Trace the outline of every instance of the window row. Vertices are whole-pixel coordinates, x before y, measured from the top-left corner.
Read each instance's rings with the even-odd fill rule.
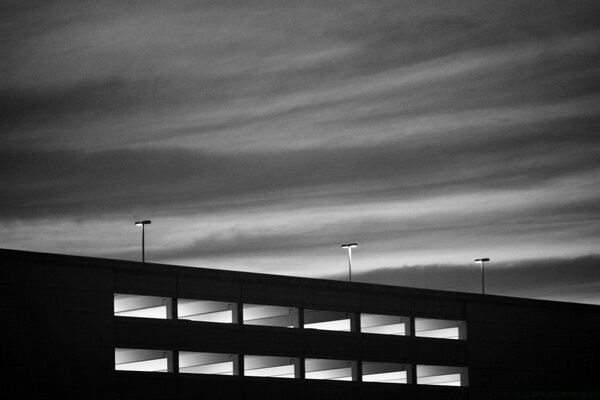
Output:
[[[114,316],[121,316],[146,318],[175,319],[221,323],[233,323],[242,322],[247,325],[256,325],[340,331],[395,335],[413,335],[419,337],[426,337],[446,339],[466,339],[466,321],[421,318],[402,316],[307,309],[301,310],[297,308],[273,305],[242,304],[242,317],[239,318],[238,303],[205,300],[185,299],[173,299],[165,297],[146,296],[129,294],[114,294]]]
[[[315,379],[406,384],[413,383],[427,385],[460,386],[468,386],[468,372],[466,367],[430,365],[416,365],[414,369],[411,364],[378,362],[358,362],[350,360],[324,359],[252,355],[240,356],[236,354],[177,351],[177,363],[174,362],[174,352],[166,350],[133,349],[117,348],[115,352],[115,371],[173,372],[196,374],[231,375],[241,375],[250,377],[295,378]]]

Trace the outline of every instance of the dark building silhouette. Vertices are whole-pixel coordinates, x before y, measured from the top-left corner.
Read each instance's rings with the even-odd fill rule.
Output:
[[[587,305],[316,279],[300,278],[8,250],[0,250],[2,285],[9,301],[3,305],[4,348],[2,353],[3,375],[2,391],[12,400],[44,397],[122,399],[393,399],[576,399],[600,398],[600,306]]]

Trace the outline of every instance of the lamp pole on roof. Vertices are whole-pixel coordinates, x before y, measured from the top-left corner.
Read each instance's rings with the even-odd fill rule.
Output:
[[[482,280],[481,284],[482,288],[482,294],[486,293],[485,292],[484,281],[484,263],[491,260],[488,258],[478,258],[480,259],[475,259],[475,262],[477,262],[481,264],[481,280]]]
[[[136,221],[134,226],[141,226],[142,228],[142,262],[145,262],[145,225],[150,224],[151,224],[151,220],[144,220],[140,221]]]
[[[352,248],[355,248],[359,245],[356,243],[348,243],[346,244],[342,244],[341,247],[348,250],[348,254],[349,272],[349,282],[351,282],[351,254]]]

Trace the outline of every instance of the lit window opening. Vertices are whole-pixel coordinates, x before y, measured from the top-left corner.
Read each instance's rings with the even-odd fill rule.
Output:
[[[236,323],[237,307],[237,303],[202,300],[188,299],[178,299],[177,304],[177,311],[178,319],[204,322],[227,323]]]
[[[305,378],[308,379],[332,380],[345,381],[351,381],[356,380],[356,362],[345,360],[321,359],[305,359]]]
[[[114,296],[114,316],[118,316],[144,318],[169,319],[171,318],[171,311],[172,299],[167,297],[162,297],[139,295],[115,293]]]
[[[406,335],[408,331],[408,325],[410,321],[410,318],[401,316],[383,315],[362,313],[360,316],[360,320],[361,332],[368,333],[394,335]]]
[[[141,349],[115,348],[115,370],[120,371],[164,372],[173,372],[172,365],[172,351],[159,350]]]
[[[397,384],[406,384],[412,381],[410,374],[411,369],[409,364],[373,362],[362,362],[362,381],[367,382],[392,383]]]
[[[238,354],[199,352],[180,351],[178,360],[179,362],[179,373],[200,374],[225,375],[237,375],[238,367]]]
[[[424,337],[446,339],[452,339],[456,340],[461,339],[466,339],[466,321],[458,321],[437,319],[415,318],[415,336]]]
[[[244,358],[244,375],[251,377],[293,378],[299,378],[299,358],[266,356],[246,355]]]
[[[299,327],[298,308],[268,305],[250,304],[243,304],[243,316],[244,324],[249,325],[257,325],[296,328]]]
[[[455,386],[468,386],[468,371],[466,367],[443,366],[427,365],[417,365],[417,384],[424,385]]]
[[[304,328],[313,329],[335,331],[342,331],[349,332],[351,329],[351,317],[349,312],[316,310],[306,309],[304,312]]]

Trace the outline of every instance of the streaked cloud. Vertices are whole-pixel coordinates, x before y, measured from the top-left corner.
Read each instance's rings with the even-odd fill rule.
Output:
[[[598,255],[573,258],[554,258],[531,260],[525,259],[499,263],[491,261],[485,265],[485,293],[493,295],[524,297],[558,301],[569,301],[585,303],[600,304],[597,294],[600,287],[600,272],[597,267],[600,261]],[[383,268],[355,274],[353,280],[364,282],[445,290],[481,293],[481,272],[479,264],[465,265],[441,264]],[[331,277],[343,280],[344,276],[336,275]]]
[[[404,266],[458,265],[477,256],[488,256],[508,266],[513,260],[568,259],[596,254],[600,232],[600,135],[600,47],[599,4],[595,2],[389,1],[260,1],[254,2],[228,1],[186,2],[4,2],[0,7],[0,180],[0,246],[127,259],[138,259],[138,233],[131,225],[136,218],[152,218],[148,251],[151,261],[309,276],[333,274],[345,263],[338,245],[345,240],[358,241],[358,273],[397,265],[400,275],[421,270]],[[534,264],[511,264],[515,272]],[[548,261],[557,271],[564,264]]]

